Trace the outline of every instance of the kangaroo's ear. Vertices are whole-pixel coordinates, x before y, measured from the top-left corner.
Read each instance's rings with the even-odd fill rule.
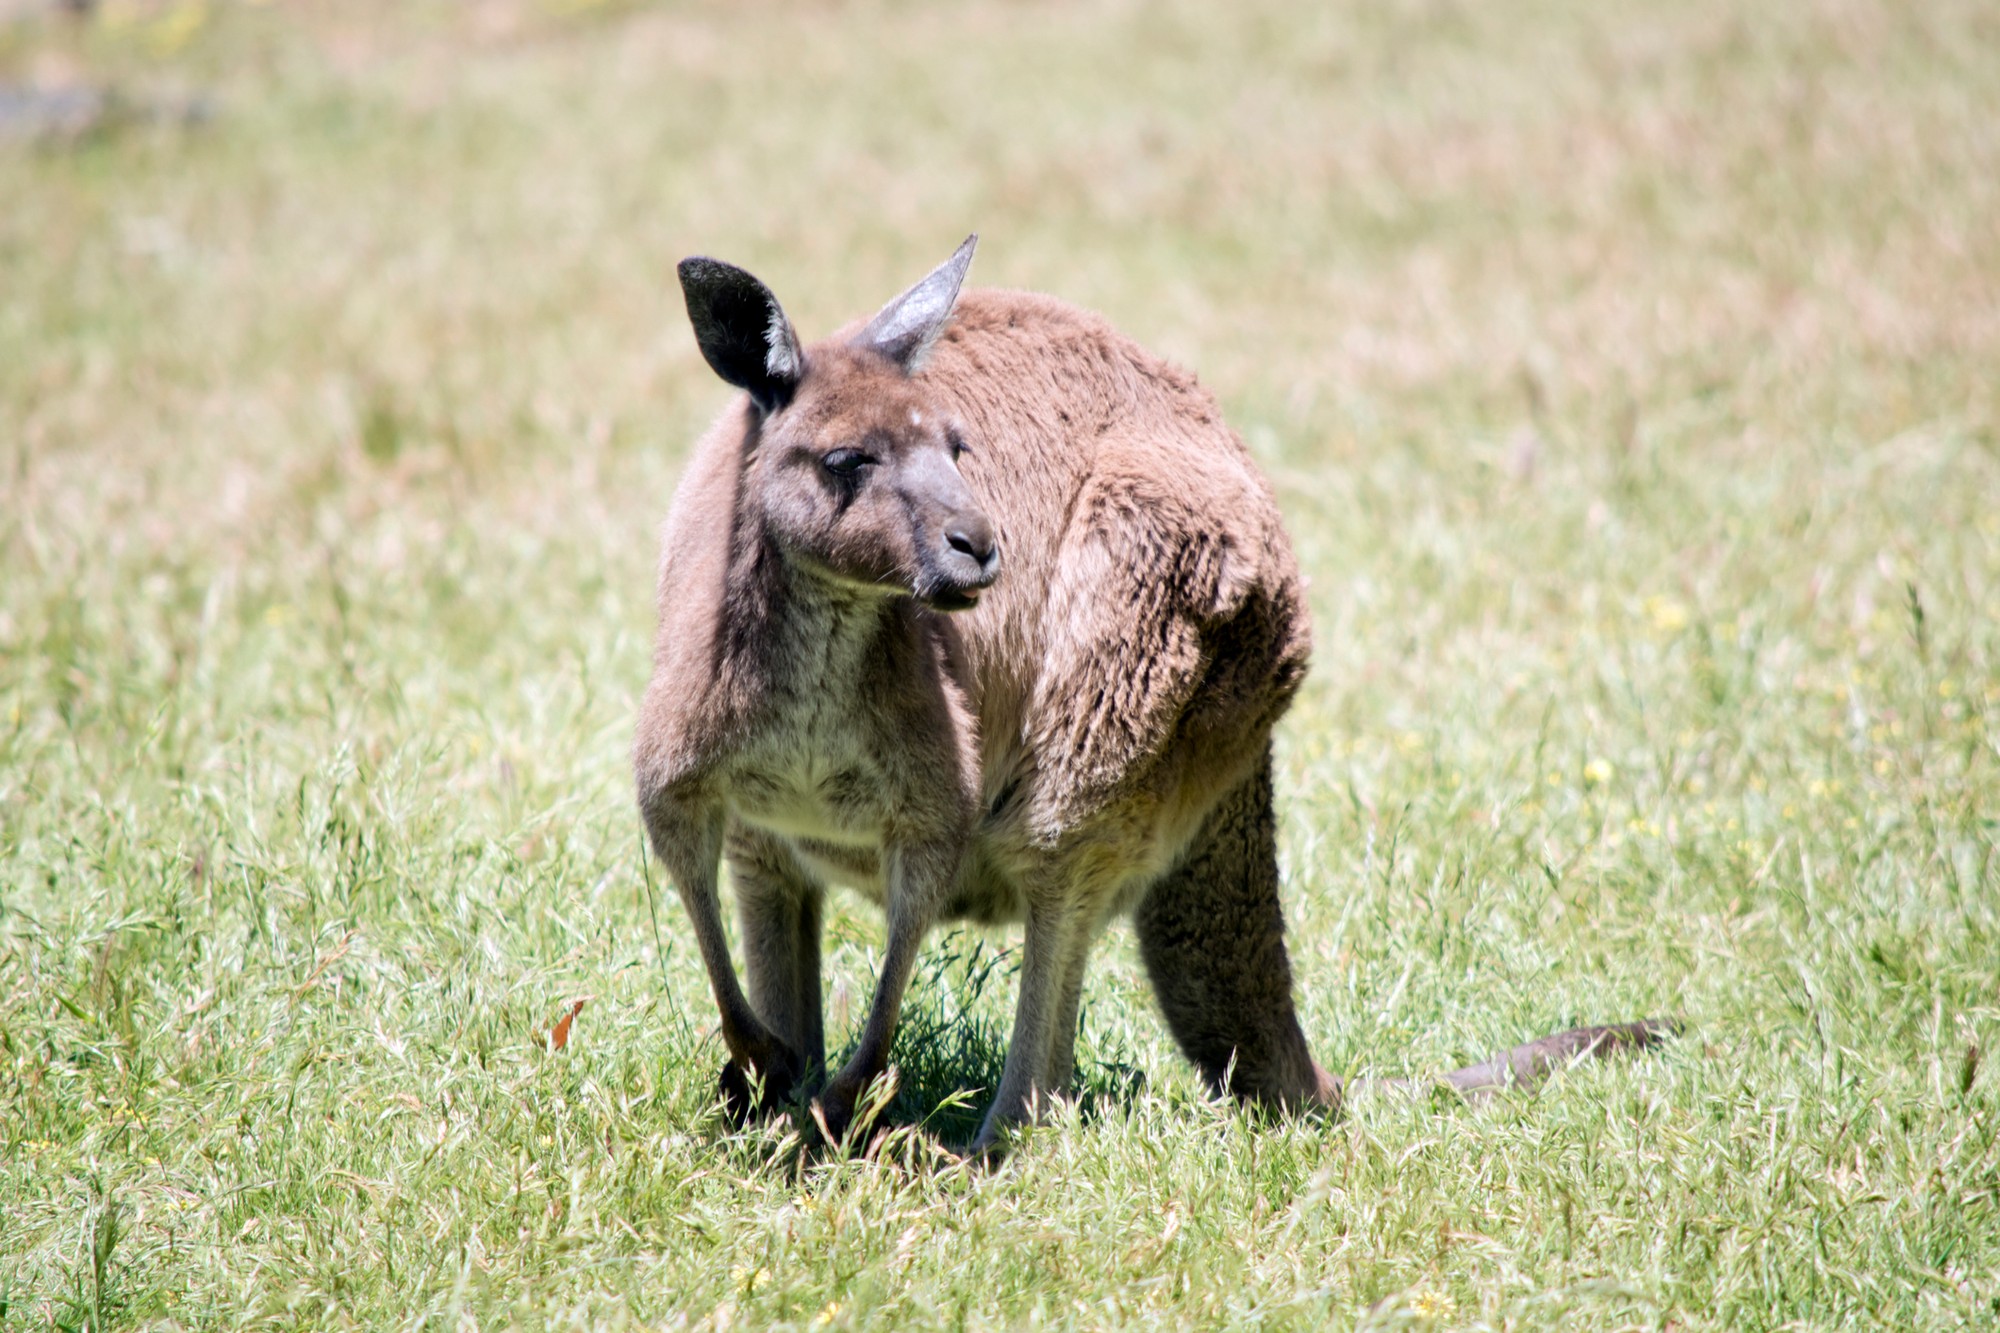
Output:
[[[788,404],[806,366],[796,334],[773,294],[758,279],[740,268],[698,255],[682,260],[677,268],[691,323],[704,358],[723,380],[747,391],[760,410],[768,414]]]
[[[976,233],[965,240],[951,258],[881,310],[852,340],[854,345],[873,349],[911,373],[919,369],[931,348],[948,323],[978,240]]]

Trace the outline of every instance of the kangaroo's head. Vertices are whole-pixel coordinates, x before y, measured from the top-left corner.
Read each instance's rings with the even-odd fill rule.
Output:
[[[913,597],[943,612],[970,608],[999,575],[999,548],[992,525],[959,473],[958,458],[967,447],[959,424],[938,404],[918,371],[949,320],[975,245],[974,236],[939,268],[889,304],[855,335],[804,349],[776,299],[760,281],[742,269],[700,256],[681,261],[679,274],[696,338],[708,363],[724,380],[749,392],[751,418],[741,495],[788,558],[807,571],[852,588]]]

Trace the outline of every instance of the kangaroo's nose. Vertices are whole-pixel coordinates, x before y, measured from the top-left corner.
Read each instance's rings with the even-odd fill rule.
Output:
[[[944,532],[945,541],[950,550],[973,561],[978,567],[981,579],[989,579],[997,571],[999,554],[991,525],[983,515],[973,513],[957,515],[947,526]]]

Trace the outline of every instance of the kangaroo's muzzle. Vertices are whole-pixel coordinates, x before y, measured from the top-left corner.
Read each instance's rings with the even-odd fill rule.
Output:
[[[936,541],[925,552],[924,567],[916,595],[933,609],[948,612],[969,609],[977,604],[980,594],[998,579],[1001,567],[999,546],[989,520],[977,510],[962,510],[952,514],[942,526]]]

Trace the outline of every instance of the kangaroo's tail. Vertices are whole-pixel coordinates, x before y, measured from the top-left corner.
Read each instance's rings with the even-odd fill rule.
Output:
[[[1320,1100],[1337,1105],[1354,1096],[1384,1091],[1412,1097],[1442,1083],[1468,1097],[1482,1097],[1501,1091],[1530,1089],[1552,1073],[1584,1061],[1616,1053],[1653,1047],[1683,1031],[1680,1022],[1670,1019],[1650,1019],[1632,1023],[1581,1027],[1557,1033],[1502,1051],[1487,1060],[1439,1076],[1357,1080],[1343,1089],[1341,1081],[1320,1071]]]

